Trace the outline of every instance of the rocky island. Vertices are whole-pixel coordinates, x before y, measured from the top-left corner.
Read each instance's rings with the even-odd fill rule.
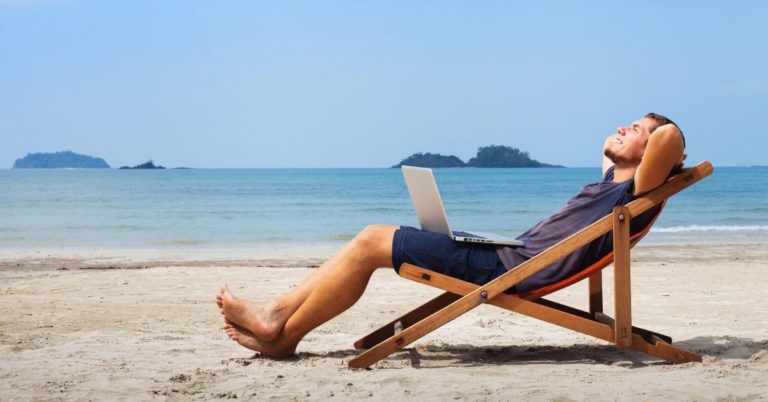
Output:
[[[422,167],[438,168],[443,167],[471,167],[494,168],[506,168],[529,167],[539,168],[544,167],[563,167],[563,166],[544,163],[538,161],[530,158],[528,152],[507,146],[495,145],[488,146],[479,148],[476,156],[472,158],[466,163],[454,155],[446,156],[440,154],[424,153],[416,153],[402,160],[399,164],[392,166],[392,168],[397,168],[404,165]]]
[[[159,165],[155,165],[152,160],[150,160],[146,162],[145,163],[134,166],[133,167],[125,166],[120,167],[119,169],[167,169],[164,167]]]
[[[110,165],[102,158],[79,154],[71,151],[62,151],[53,153],[29,153],[24,157],[16,160],[11,168],[16,169],[31,169],[35,168],[48,169],[85,169],[102,168],[111,169]],[[133,166],[123,166],[118,169],[167,169],[163,166],[155,165],[153,160],[146,161],[148,162]],[[178,169],[190,169],[185,167],[179,167]]]
[[[464,167],[465,163],[460,159],[453,155],[446,156],[439,154],[425,153],[416,153],[404,159],[398,164],[391,167],[396,168],[404,165],[422,167],[447,167],[451,168],[456,167]]]
[[[92,168],[111,168],[104,159],[75,153],[71,151],[62,151],[53,153],[32,153],[28,154],[23,158],[16,160],[12,167],[15,169],[30,169],[39,168],[46,169],[69,168],[91,169]]]

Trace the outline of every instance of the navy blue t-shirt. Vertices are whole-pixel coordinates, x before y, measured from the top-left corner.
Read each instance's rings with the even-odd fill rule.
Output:
[[[620,183],[614,183],[614,166],[607,170],[603,181],[587,185],[559,211],[536,225],[517,238],[525,243],[525,247],[510,247],[504,246],[497,248],[497,254],[507,269],[512,269],[522,263],[598,220],[611,212],[614,207],[626,204],[636,198],[633,194],[634,178]],[[575,274],[593,264],[612,250],[612,233],[609,232],[514,286],[516,293],[524,293],[562,280]],[[633,234],[644,228],[659,211],[661,207],[657,206],[632,219],[631,230]]]

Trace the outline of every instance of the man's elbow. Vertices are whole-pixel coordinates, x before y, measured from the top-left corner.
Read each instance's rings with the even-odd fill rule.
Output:
[[[649,144],[664,150],[682,154],[683,150],[683,142],[682,135],[678,128],[673,124],[666,124],[654,130],[649,139]]]
[[[681,141],[682,135],[680,131],[676,125],[672,124],[665,124],[657,128],[652,132],[651,137],[678,137]]]

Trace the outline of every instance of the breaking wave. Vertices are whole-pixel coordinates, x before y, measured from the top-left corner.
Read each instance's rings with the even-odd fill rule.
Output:
[[[768,231],[768,226],[764,225],[742,225],[744,226],[736,225],[689,225],[687,226],[657,227],[652,229],[653,232],[662,233],[702,232],[745,232]]]

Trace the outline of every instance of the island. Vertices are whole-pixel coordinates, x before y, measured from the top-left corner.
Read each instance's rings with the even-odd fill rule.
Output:
[[[496,168],[519,167],[564,167],[540,162],[534,159],[531,159],[528,152],[519,150],[519,149],[507,146],[495,145],[491,145],[486,147],[482,147],[478,149],[476,157],[470,159],[465,166],[470,167],[483,167]]]
[[[471,167],[494,168],[514,168],[523,167],[546,168],[561,168],[563,166],[540,162],[531,158],[528,153],[512,147],[500,145],[492,145],[478,148],[477,154],[466,163],[454,155],[446,156],[440,154],[424,153],[416,153],[404,159],[392,168],[398,168],[404,165],[422,167],[438,168],[445,167]]]
[[[398,168],[404,165],[422,167],[464,167],[465,163],[460,159],[453,155],[446,156],[439,154],[425,153],[427,154],[420,153],[416,153],[401,161],[399,164],[392,166],[392,168]]]
[[[81,169],[104,168],[111,168],[104,159],[86,155],[78,154],[71,151],[61,151],[53,153],[31,153],[22,158],[15,161],[12,167],[14,169],[34,169],[38,168],[47,169],[74,168]]]
[[[150,160],[146,162],[145,163],[134,166],[133,167],[125,166],[120,167],[119,169],[167,169],[164,167],[159,165],[155,165],[152,160]]]

